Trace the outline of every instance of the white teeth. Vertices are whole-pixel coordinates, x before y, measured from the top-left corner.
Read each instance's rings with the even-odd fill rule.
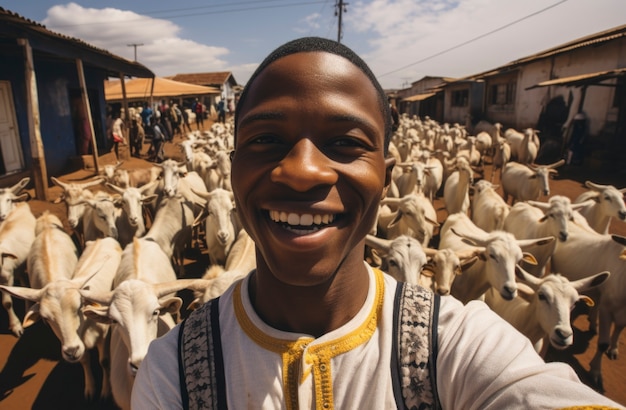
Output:
[[[303,226],[309,226],[313,224],[313,215],[309,214],[305,214],[300,217],[300,222],[299,224]]]
[[[330,214],[326,214],[322,215],[318,214],[304,214],[300,215],[295,213],[287,213],[283,211],[270,211],[269,214],[271,219],[275,222],[279,222],[286,223],[293,226],[308,226],[326,224],[332,223],[334,220],[334,215]]]
[[[300,225],[300,218],[297,214],[291,213],[288,216],[288,218],[287,223],[291,225]]]

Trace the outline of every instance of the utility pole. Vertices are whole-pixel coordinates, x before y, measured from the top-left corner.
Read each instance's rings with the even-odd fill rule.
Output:
[[[342,15],[345,11],[347,14],[347,7],[348,3],[344,3],[344,1],[342,0],[338,0],[338,1],[335,6],[336,10],[335,11],[335,16],[338,16],[338,35],[337,40],[340,44],[341,41],[342,35]]]
[[[145,44],[141,43],[133,43],[131,44],[127,44],[127,46],[132,47],[134,47],[134,60],[136,63],[137,59],[137,48],[138,46],[142,46]]]

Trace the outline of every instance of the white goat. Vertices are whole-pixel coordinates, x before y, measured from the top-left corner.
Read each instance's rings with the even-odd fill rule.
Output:
[[[480,298],[490,287],[494,287],[505,299],[510,300],[517,295],[517,285],[515,279],[515,265],[522,260],[526,260],[531,263],[535,261],[533,256],[522,251],[525,247],[535,244],[547,244],[553,241],[554,237],[525,240],[516,240],[512,234],[502,231],[495,231],[488,233],[475,226],[466,214],[458,213],[449,216],[441,229],[440,248],[449,248],[457,252],[471,250],[480,258],[460,276],[454,280],[451,294],[464,303]]]
[[[405,196],[401,198],[384,198],[381,202],[381,206],[387,206],[396,210],[388,211],[386,207],[379,213],[377,225],[382,237],[389,239],[405,234],[415,237],[424,247],[428,245],[433,235],[434,227],[439,225],[436,219],[437,217],[433,204],[422,193]]]
[[[572,205],[568,197],[557,195],[550,198],[548,203],[535,201],[521,202],[515,204],[504,222],[504,230],[511,233],[518,239],[534,239],[548,236],[552,236],[562,242],[567,241],[571,224],[574,220],[573,213],[580,205]],[[556,246],[556,241],[550,245],[532,248],[527,250],[535,257],[537,263],[532,266],[523,265],[530,273],[538,277],[543,276],[545,268],[553,253]]]
[[[28,184],[30,180],[30,177],[25,177],[13,186],[5,188],[0,188],[0,226],[8,217],[10,213],[14,210],[17,203],[28,199],[29,195],[28,193],[19,194]]]
[[[146,192],[151,192],[158,181],[154,181],[139,188],[133,187],[122,188],[111,184],[106,184],[109,188],[121,196],[120,198],[115,200],[116,205],[120,206],[123,212],[123,217],[117,220],[118,236],[118,240],[122,246],[122,248],[132,241],[132,237],[142,237],[147,231],[145,224],[144,213],[144,207],[156,200],[158,196],[157,194],[146,194]]]
[[[377,250],[381,255],[383,259],[383,264],[380,268],[399,281],[415,284],[419,283],[420,276],[422,268],[427,262],[427,257],[421,244],[414,238],[407,235],[402,235],[391,240],[381,238],[371,235],[367,235],[365,241],[367,245]]]
[[[80,184],[76,183],[65,183],[52,176],[51,178],[52,182],[63,189],[62,195],[53,202],[56,203],[65,202],[67,209],[67,220],[70,227],[78,238],[79,245],[84,245],[85,239],[85,232],[93,232],[94,229],[90,213],[91,211],[85,200],[95,198],[93,193],[89,188],[93,186],[100,185],[105,179],[99,178],[89,182]]]
[[[478,227],[487,232],[498,230],[502,230],[504,226],[504,222],[510,211],[510,207],[496,191],[497,186],[485,180],[480,180],[475,183],[473,187],[474,193],[472,201],[471,214],[471,219]]]
[[[171,314],[178,313],[183,300],[173,295],[178,291],[188,286],[194,280],[177,280],[168,257],[156,242],[145,238],[136,238],[123,251],[120,264],[113,282],[113,291],[102,291],[81,289],[80,293],[86,300],[96,304],[83,307],[83,311],[86,316],[98,322],[112,324],[111,333],[111,386],[113,397],[117,405],[124,409],[130,409],[130,397],[136,372],[144,358],[151,341],[169,331],[175,324]]]
[[[579,292],[584,292],[605,282],[609,276],[609,272],[603,272],[572,282],[562,275],[551,273],[541,278],[537,278],[518,267],[517,273],[521,276],[523,283],[518,285],[518,297],[510,301],[504,300],[493,288],[488,290],[485,296],[485,301],[490,308],[512,325],[521,333],[529,339],[538,353],[544,349],[543,342],[546,337],[555,349],[561,350],[565,349],[573,344],[573,334],[570,313],[576,301],[581,300],[591,306],[593,302],[589,297],[579,295]]]
[[[502,173],[501,180],[503,191],[503,198],[508,204],[508,196],[512,197],[512,203],[517,201],[538,200],[542,194],[546,196],[550,196],[549,175],[558,173],[555,169],[563,164],[565,160],[561,160],[552,164],[546,165],[525,165],[515,162],[510,162],[506,164]]]
[[[79,259],[74,273],[71,279],[60,279],[52,280],[39,290],[26,287],[10,287],[0,286],[4,290],[18,297],[34,302],[24,318],[24,327],[28,327],[41,318],[50,326],[61,343],[61,351],[63,359],[71,363],[80,362],[83,368],[85,384],[84,389],[84,396],[88,401],[95,397],[96,382],[91,367],[90,349],[97,348],[103,374],[100,398],[104,399],[110,396],[109,352],[105,342],[109,329],[108,325],[101,324],[83,316],[81,309],[83,305],[79,289],[110,291],[114,276],[120,262],[122,250],[118,242],[111,237],[87,242],[85,249]]]
[[[457,157],[455,166],[456,170],[450,174],[444,185],[444,202],[448,214],[452,214],[460,212],[466,213],[468,210],[470,205],[469,194],[469,188],[473,181],[473,171],[468,161],[463,157]]]
[[[36,219],[32,213],[27,203],[16,204],[0,226],[0,284],[5,285],[12,286],[16,277],[25,283],[24,276],[24,270],[29,253],[35,239],[35,233]],[[2,292],[2,304],[8,314],[9,328],[14,335],[18,337],[23,334],[23,328],[14,310],[12,298],[8,293]]]
[[[27,264],[27,270],[30,288],[41,289],[47,284],[54,280],[71,278],[74,272],[78,258],[78,252],[74,243],[71,238],[63,229],[62,223],[58,217],[48,211],[44,211],[44,213],[37,218],[35,224],[35,238],[31,246],[26,260]]]
[[[425,247],[424,251],[428,257],[428,261],[422,268],[420,280],[421,285],[430,289],[440,295],[445,296],[449,295],[456,276],[460,275],[478,260],[478,256],[471,250],[456,252],[450,249],[446,248],[436,250]]]
[[[559,272],[571,280],[577,280],[588,276],[590,272],[608,270],[611,274],[609,279],[590,296],[597,297],[598,303],[590,310],[590,329],[593,333],[599,328],[597,350],[590,364],[590,372],[597,387],[602,388],[601,360],[605,353],[612,360],[617,359],[619,337],[626,324],[626,238],[621,236],[599,234],[592,230],[572,224],[568,240],[564,242],[558,242],[551,261],[552,269]]]
[[[596,184],[590,181],[586,181],[584,185],[592,190],[583,193],[576,198],[574,203],[584,203],[586,205],[577,210],[587,219],[589,226],[597,232],[603,234],[608,234],[611,221],[611,218],[616,218],[622,221],[626,220],[626,207],[624,203],[624,193],[626,193],[626,187],[619,190],[611,185],[604,185]]]
[[[231,247],[235,241],[240,228],[235,209],[234,198],[232,192],[221,188],[218,188],[210,192],[193,192],[206,200],[206,205],[203,214],[193,223],[196,224],[206,215],[205,226],[205,239],[209,257],[210,263],[222,265],[226,264],[226,259]]]

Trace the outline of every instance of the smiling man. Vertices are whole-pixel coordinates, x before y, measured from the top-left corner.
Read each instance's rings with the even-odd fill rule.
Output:
[[[303,38],[278,47],[256,70],[243,92],[236,111],[235,149],[232,161],[232,185],[239,218],[256,245],[257,268],[228,289],[219,299],[207,303],[164,337],[153,342],[135,380],[132,404],[137,409],[211,408],[316,409],[391,409],[404,407],[465,409],[506,408],[556,408],[581,404],[618,405],[580,383],[572,369],[564,364],[545,364],[527,340],[479,301],[464,306],[452,297],[439,298],[423,288],[401,284],[364,263],[364,238],[375,222],[378,206],[389,185],[394,161],[386,156],[391,130],[391,118],[385,94],[366,64],[353,51],[334,41],[317,38]]]

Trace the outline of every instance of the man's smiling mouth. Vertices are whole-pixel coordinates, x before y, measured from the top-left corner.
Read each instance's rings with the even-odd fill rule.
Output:
[[[270,210],[269,215],[271,220],[282,225],[287,229],[297,234],[309,234],[317,231],[334,222],[336,215],[334,214],[314,214],[304,213],[306,214],[289,213],[282,211]]]

